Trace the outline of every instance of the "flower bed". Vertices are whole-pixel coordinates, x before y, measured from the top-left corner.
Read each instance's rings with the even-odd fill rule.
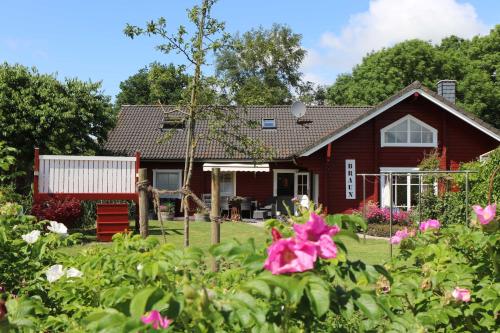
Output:
[[[206,254],[195,248],[181,250],[152,238],[142,239],[138,236],[116,235],[111,246],[93,248],[71,257],[49,250],[58,246],[72,244],[78,236],[66,236],[66,230],[55,222],[38,222],[32,217],[20,215],[17,206],[0,207],[0,250],[9,257],[0,259],[0,282],[6,298],[5,309],[0,307],[1,323],[8,330],[64,332],[99,332],[112,330],[123,332],[147,332],[161,330],[197,332],[224,331],[290,332],[373,331],[493,331],[496,324],[500,294],[499,269],[499,223],[494,205],[484,208],[475,206],[476,216],[471,226],[455,225],[445,229],[439,221],[430,220],[398,231],[390,241],[400,247],[399,256],[384,266],[372,266],[359,261],[351,261],[342,239],[346,237],[356,238],[356,230],[367,227],[362,219],[355,215],[321,216],[311,209],[300,209],[300,215],[285,221],[271,220],[265,223],[270,236],[266,248],[257,248],[252,240],[242,243],[235,241],[226,242],[212,248],[210,253],[222,263],[220,273],[209,272],[206,266]]]

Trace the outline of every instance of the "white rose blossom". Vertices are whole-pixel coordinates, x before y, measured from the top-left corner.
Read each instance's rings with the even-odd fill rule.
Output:
[[[46,272],[46,274],[48,282],[51,283],[56,281],[62,277],[65,273],[63,267],[63,265],[52,265]]]
[[[75,268],[71,267],[66,272],[66,276],[69,278],[78,278],[83,276],[83,274],[82,272]]]
[[[54,233],[65,236],[66,235],[68,230],[66,226],[63,224],[56,221],[49,221],[50,225],[47,229]]]
[[[36,242],[40,236],[40,234],[41,234],[39,230],[34,230],[29,233],[21,236],[24,241],[29,244],[32,244]]]

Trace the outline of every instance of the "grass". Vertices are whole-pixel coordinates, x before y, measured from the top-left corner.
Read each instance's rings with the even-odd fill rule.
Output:
[[[381,264],[389,259],[389,243],[385,240],[371,239],[361,240],[358,242],[350,238],[342,239],[348,250],[348,258],[352,260],[361,260],[369,264]],[[221,224],[221,241],[235,238],[236,239],[243,242],[250,238],[254,238],[257,246],[263,246],[267,237],[264,228],[246,223],[225,222]],[[190,226],[190,241],[192,246],[195,246],[207,251],[210,246],[210,223],[206,222],[192,222]],[[167,242],[173,244],[177,247],[181,248],[184,243],[184,223],[181,221],[170,221],[165,223],[165,230]],[[70,255],[76,255],[84,249],[94,246],[106,246],[111,243],[102,243],[96,242],[95,230],[85,232],[86,244],[64,248],[62,251]],[[150,221],[149,230],[150,235],[158,238],[161,242],[163,239],[158,221]],[[131,231],[133,228],[133,222],[131,222]]]
[[[371,239],[356,241],[349,238],[342,239],[348,250],[348,258],[351,260],[361,260],[370,264],[380,264],[389,259],[389,243],[385,240]],[[221,241],[232,239],[236,239],[243,242],[250,238],[254,238],[256,245],[260,246],[264,245],[267,236],[265,232],[264,228],[246,223],[225,222],[221,224]],[[190,242],[192,246],[195,246],[207,251],[210,246],[211,234],[211,225],[207,222],[192,222],[190,225]],[[183,248],[184,230],[182,221],[169,221],[165,223],[165,227],[167,242],[173,244],[179,248]],[[87,244],[65,248],[60,250],[70,255],[76,255],[84,249],[94,246],[106,246],[111,243],[102,243],[96,242],[95,230],[87,232],[85,237]],[[150,221],[150,226],[149,231],[151,236],[156,237],[163,242],[163,239],[158,221]],[[133,224],[131,224],[131,231],[133,228]]]

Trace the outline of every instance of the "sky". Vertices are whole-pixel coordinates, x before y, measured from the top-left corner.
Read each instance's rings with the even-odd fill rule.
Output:
[[[247,31],[258,26],[269,27],[274,23],[289,25],[293,31],[302,35],[302,45],[308,52],[301,68],[305,79],[320,84],[332,84],[339,73],[347,73],[368,52],[390,46],[405,39],[418,38],[436,43],[443,38],[452,34],[467,38],[480,34],[486,34],[496,24],[500,24],[500,0],[256,0],[219,0],[213,10],[213,15],[226,23],[226,31],[230,33]],[[119,91],[119,83],[153,61],[165,63],[186,64],[182,56],[174,54],[166,55],[154,50],[160,40],[144,37],[131,40],[122,33],[126,23],[143,26],[147,21],[163,16],[170,27],[187,24],[186,9],[197,1],[191,0],[63,0],[0,0],[0,62],[17,63],[27,66],[36,66],[40,72],[55,74],[60,79],[77,77],[82,80],[102,81],[103,93],[114,97]],[[204,70],[208,73],[213,72],[213,66],[209,66]]]

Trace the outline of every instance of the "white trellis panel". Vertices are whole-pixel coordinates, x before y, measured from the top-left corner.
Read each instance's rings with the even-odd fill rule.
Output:
[[[52,194],[83,194],[87,193],[92,194],[104,193],[109,194],[114,194],[135,193],[136,166],[137,158],[133,157],[92,156],[39,155],[39,169],[38,192]]]

